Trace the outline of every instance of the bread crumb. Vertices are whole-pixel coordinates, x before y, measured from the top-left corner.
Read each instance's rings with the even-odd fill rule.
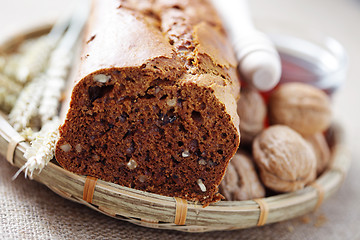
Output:
[[[318,216],[317,215],[316,220],[314,224],[315,227],[320,227],[324,225],[327,221],[327,219],[325,215],[322,214]]]
[[[79,154],[82,150],[82,148],[80,144],[77,144],[75,147],[76,150]]]
[[[309,216],[307,215],[303,216],[299,219],[305,224],[309,224],[311,220]]]
[[[139,181],[143,183],[147,180],[147,176],[144,175],[140,175],[138,179],[139,179]]]
[[[201,165],[207,165],[207,164],[206,160],[202,159],[201,159],[197,162]]]
[[[175,98],[171,99],[168,99],[167,101],[167,105],[171,107],[172,107],[176,106],[176,102],[177,102]]]

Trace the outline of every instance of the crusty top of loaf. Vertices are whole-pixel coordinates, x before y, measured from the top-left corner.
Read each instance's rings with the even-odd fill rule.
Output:
[[[233,52],[227,39],[219,18],[214,10],[206,0],[193,1],[187,0],[183,1],[173,0],[108,0],[106,4],[96,4],[97,7],[104,8],[96,11],[89,24],[91,31],[87,28],[85,43],[83,49],[81,70],[79,79],[99,69],[112,67],[117,68],[139,67],[145,64],[165,65],[170,69],[176,70],[178,74],[172,77],[179,78],[179,72],[195,74],[210,73],[219,76],[224,79],[224,84],[233,84],[232,92],[237,99],[239,95],[239,88],[238,77],[234,69],[237,63]],[[108,12],[109,14],[98,16],[99,12]],[[120,22],[119,26],[112,26],[114,22]],[[121,28],[114,32],[113,27]]]
[[[172,58],[174,56],[174,52],[171,46],[161,32],[153,26],[142,20],[139,17],[134,11],[119,6],[121,1],[107,0],[108,4],[97,4],[97,7],[104,8],[96,11],[88,24],[91,28],[91,32],[87,29],[85,35],[85,40],[86,44],[83,44],[82,64],[80,68],[80,79],[85,76],[99,69],[113,67],[119,68],[134,67],[139,67],[143,64],[157,58],[162,58],[165,64],[179,66]],[[106,12],[110,14],[98,16],[100,12]],[[117,26],[112,26],[115,22],[122,23]],[[120,29],[113,31],[114,27]],[[110,13],[115,11],[115,14]]]

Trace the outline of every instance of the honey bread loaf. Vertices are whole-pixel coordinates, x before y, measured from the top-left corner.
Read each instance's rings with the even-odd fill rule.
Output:
[[[240,142],[239,118],[236,112],[236,102],[239,97],[239,79],[236,69],[236,60],[219,18],[209,2],[204,0],[151,0],[147,1],[95,0],[92,4],[92,9],[84,36],[78,77],[72,91],[70,105],[64,123],[60,128],[60,137],[56,146],[56,159],[63,168],[78,174],[91,176],[125,186],[158,194],[182,198],[207,204],[218,201],[223,197],[217,191],[230,159],[235,153]]]

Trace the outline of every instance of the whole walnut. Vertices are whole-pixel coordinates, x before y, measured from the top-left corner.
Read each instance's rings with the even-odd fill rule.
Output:
[[[276,125],[268,128],[256,137],[253,143],[253,151],[254,159],[260,171],[260,177],[265,186],[277,192],[289,192],[301,189],[306,185],[312,182],[316,176],[316,158],[313,150],[308,143],[304,140],[302,136],[287,126],[281,125]]]
[[[303,135],[311,135],[326,130],[329,126],[331,122],[331,116],[330,99],[324,92],[310,85],[302,83],[286,83],[279,86],[279,88],[272,93],[269,99],[269,119],[271,124],[280,124],[287,125]]]
[[[317,163],[317,175],[319,175],[324,172],[324,171],[327,167],[329,164],[331,155],[329,146],[328,145],[325,137],[322,133],[318,133],[316,134],[311,136],[307,136],[305,139],[310,145],[312,147],[316,157]]]
[[[254,167],[253,161],[250,156],[243,152],[239,152],[234,155],[230,162],[228,166],[224,177],[219,187],[220,193],[225,196],[226,200],[233,201],[248,200],[257,198],[261,198],[265,196],[265,190],[260,181]]]
[[[265,103],[262,97],[258,91],[253,88],[247,87],[249,88],[242,88],[240,98],[237,104],[237,112],[240,118],[240,126],[239,126],[241,137],[241,144],[250,144],[258,133],[264,128],[264,122],[266,117],[267,111]]]

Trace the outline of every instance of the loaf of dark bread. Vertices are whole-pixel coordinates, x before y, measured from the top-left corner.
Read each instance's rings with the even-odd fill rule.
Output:
[[[234,54],[218,17],[208,1],[202,0],[122,0],[94,0],[86,31],[79,70],[80,75],[72,91],[70,106],[66,119],[60,130],[60,138],[56,147],[56,159],[65,169],[79,174],[92,176],[128,187],[164,195],[178,197],[207,204],[221,199],[218,188],[230,159],[235,153],[239,144],[239,120],[236,110],[236,101],[239,96],[239,82]]]

